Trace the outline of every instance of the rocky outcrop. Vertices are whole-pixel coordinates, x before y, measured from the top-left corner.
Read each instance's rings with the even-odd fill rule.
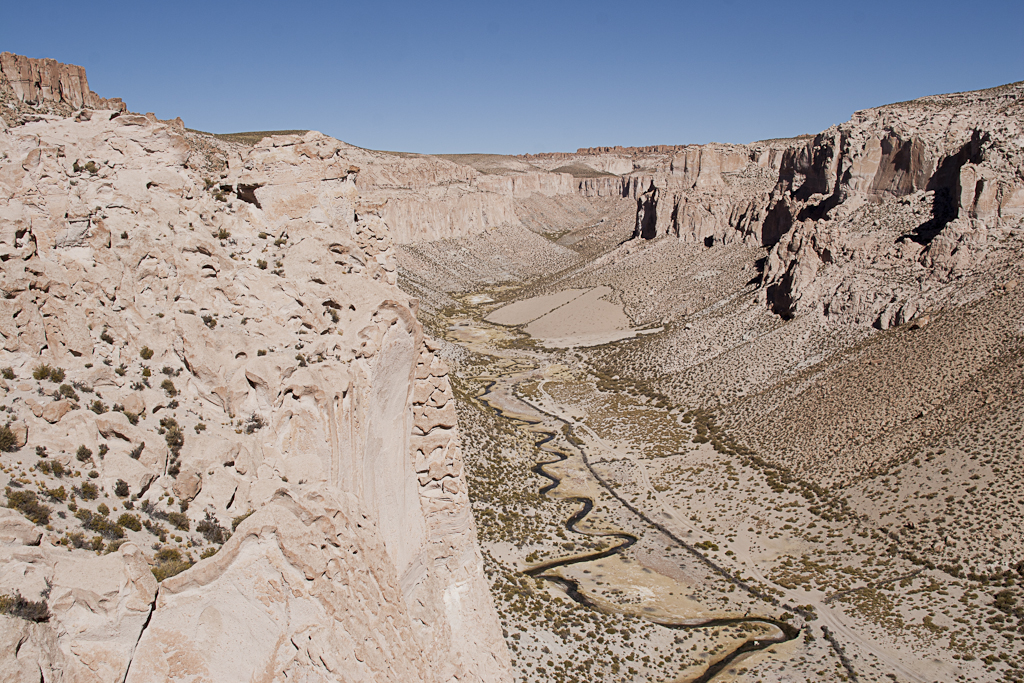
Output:
[[[0,74],[20,101],[31,104],[56,103],[75,109],[84,107],[122,111],[126,107],[120,98],[105,99],[90,91],[84,67],[60,63],[53,59],[34,59],[3,51],[0,55]]]
[[[442,160],[413,160],[360,150],[317,133],[269,138],[251,149],[225,144],[146,116],[108,113],[27,123],[0,131],[0,364],[16,377],[3,390],[27,436],[2,478],[8,505],[34,520],[0,524],[0,592],[46,603],[52,615],[47,623],[4,617],[4,635],[25,645],[4,651],[11,680],[65,680],[264,679],[478,681],[507,680],[508,660],[482,568],[466,487],[448,372],[416,318],[417,302],[396,288],[395,241],[388,220],[446,183],[462,183],[463,196],[484,195],[465,168]]]
[[[579,192],[586,196],[624,196],[636,201],[634,237],[647,239],[668,236],[708,246],[739,243],[770,249],[761,278],[760,296],[767,306],[786,319],[805,312],[885,328],[911,319],[941,299],[944,282],[983,269],[986,259],[995,258],[1000,236],[1021,226],[1024,215],[1024,155],[1020,146],[1024,85],[1014,84],[990,90],[934,97],[857,112],[850,121],[813,136],[732,146],[717,144],[632,151],[636,171],[621,178],[580,181]],[[605,154],[614,150],[594,149],[589,154]]]
[[[850,122],[833,128],[785,153],[769,211],[780,239],[771,252],[763,278],[767,303],[784,317],[814,311],[831,318],[849,318],[884,329],[908,321],[941,300],[944,282],[982,270],[998,249],[1001,236],[1021,227],[1020,197],[1024,191],[1024,159],[1018,139],[1024,127],[1024,85],[1016,84],[985,91],[933,97],[856,113]]]

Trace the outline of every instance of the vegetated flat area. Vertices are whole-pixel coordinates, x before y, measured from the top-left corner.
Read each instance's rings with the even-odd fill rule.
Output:
[[[498,606],[521,680],[661,680],[693,676],[727,649],[713,628],[671,634],[644,621],[643,609],[771,615],[775,605],[691,568],[693,555],[645,520],[651,520],[757,593],[796,609],[801,638],[733,662],[721,676],[750,681],[794,681],[857,680],[963,681],[1020,680],[1023,624],[1020,563],[1024,541],[1019,490],[1024,477],[1021,455],[1024,292],[977,279],[960,281],[948,304],[915,323],[882,330],[801,315],[786,321],[768,311],[757,285],[766,250],[741,244],[707,247],[670,238],[631,242],[633,200],[535,197],[516,203],[523,224],[457,240],[401,247],[400,284],[422,300],[421,314],[435,335],[449,338],[444,347],[460,384],[460,416],[474,507]],[[547,348],[523,331],[536,312],[578,290],[607,286],[633,327],[664,327],[654,334],[588,347]],[[592,471],[573,458],[547,469],[563,474],[563,485],[549,497],[536,493],[549,481],[530,471],[537,462],[551,459],[524,426],[499,415],[477,395],[495,378],[507,377],[513,351],[524,375],[513,383],[519,395],[571,424],[577,448],[592,454]],[[519,572],[533,563],[601,547],[598,540],[565,531],[564,522],[580,508],[564,498],[584,489],[595,499],[594,525],[631,532],[640,539],[624,556],[561,568],[589,595],[613,605],[611,616],[574,603],[549,583],[539,585]],[[513,308],[508,320],[495,311],[533,297],[552,297]],[[884,204],[864,208],[866,218],[898,210]],[[1004,277],[1022,279],[1021,265],[1007,261]]]
[[[224,141],[243,145],[251,147],[255,145],[265,138],[280,135],[302,135],[310,131],[307,130],[274,130],[272,131],[252,131],[232,133],[208,133],[201,131],[191,131],[193,132],[211,136]]]

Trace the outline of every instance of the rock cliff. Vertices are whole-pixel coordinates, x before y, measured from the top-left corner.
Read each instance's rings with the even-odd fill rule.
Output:
[[[804,311],[883,328],[909,321],[948,294],[947,282],[960,276],[980,273],[1001,258],[1000,240],[1005,231],[1019,228],[1024,217],[1024,154],[1020,137],[1024,128],[1024,84],[1019,83],[983,91],[931,97],[859,112],[848,122],[813,136],[738,146],[712,145],[658,149],[637,157],[633,174],[619,178],[580,182],[580,191],[589,196],[625,196],[636,200],[635,237],[648,239],[668,235],[709,246],[741,242],[771,249],[761,277],[761,296],[766,305],[786,319]],[[608,154],[602,148],[589,154]]]
[[[394,237],[388,223],[414,213],[414,201],[391,197],[452,183],[441,202],[460,192],[468,213],[483,210],[466,168],[438,160],[418,162],[357,149],[317,133],[266,139],[251,149],[230,145],[91,99],[84,79],[67,81],[74,68],[31,62],[24,96],[95,108],[86,115],[30,122],[0,130],[0,361],[4,407],[8,414],[0,479],[9,509],[0,520],[0,628],[5,680],[121,681],[270,679],[408,681],[504,681],[509,662],[483,573],[464,479],[452,391],[445,366],[416,318],[417,302],[396,288]],[[415,237],[425,218],[405,222],[405,238]]]
[[[85,107],[100,109],[124,110],[125,106],[120,98],[104,99],[89,89],[85,69],[80,66],[60,63],[53,59],[35,59],[4,52],[0,54],[0,90],[9,90],[6,104],[9,111],[3,112],[5,120],[25,117],[25,108],[16,106],[15,102],[33,106],[36,111],[66,115],[72,111]]]

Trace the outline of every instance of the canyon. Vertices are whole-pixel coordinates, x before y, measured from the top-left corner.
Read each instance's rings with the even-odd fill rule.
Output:
[[[583,148],[574,153],[425,155],[360,149],[312,130],[213,136],[91,93],[83,68],[4,53],[0,57],[0,387],[5,424],[0,457],[0,633],[5,680],[516,680],[1021,681],[1024,528],[1020,521],[1024,265],[1024,83],[875,107],[815,135],[738,144]]]

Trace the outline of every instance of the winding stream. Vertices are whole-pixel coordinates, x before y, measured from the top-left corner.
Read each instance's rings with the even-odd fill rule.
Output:
[[[637,542],[637,536],[623,532],[603,532],[582,530],[578,526],[594,509],[593,499],[583,496],[572,496],[561,499],[580,505],[580,509],[565,521],[565,528],[571,532],[592,537],[619,539],[618,543],[605,550],[544,562],[525,570],[525,575],[545,580],[558,586],[575,602],[606,612],[613,608],[604,603],[599,603],[582,592],[578,581],[552,573],[558,568],[595,561],[623,553]],[[790,624],[768,617],[733,617],[690,620],[684,623],[661,620],[618,608],[618,612],[642,618],[666,629],[683,630],[710,628],[740,624],[761,624],[773,626],[777,630],[773,636],[748,639],[711,664],[701,675],[691,679],[689,683],[708,683],[741,655],[766,649],[773,645],[789,641],[799,636],[801,630]],[[777,600],[758,591],[730,574],[674,534],[660,523],[650,519],[621,496],[594,470],[581,441],[573,436],[573,425],[562,418],[551,414],[515,392],[516,383],[509,382],[509,394],[549,420],[568,426],[567,440],[580,454],[591,476],[612,496],[643,522],[652,526],[724,578],[758,598],[779,605]],[[499,379],[488,383],[477,397],[503,418],[529,426],[539,434],[535,447],[553,455],[555,459],[538,462],[531,470],[550,481],[539,490],[542,495],[549,495],[561,485],[561,479],[545,468],[567,460],[570,456],[547,445],[560,434],[556,430],[545,425],[546,419],[532,419],[519,415],[510,415],[496,404],[494,391]]]

